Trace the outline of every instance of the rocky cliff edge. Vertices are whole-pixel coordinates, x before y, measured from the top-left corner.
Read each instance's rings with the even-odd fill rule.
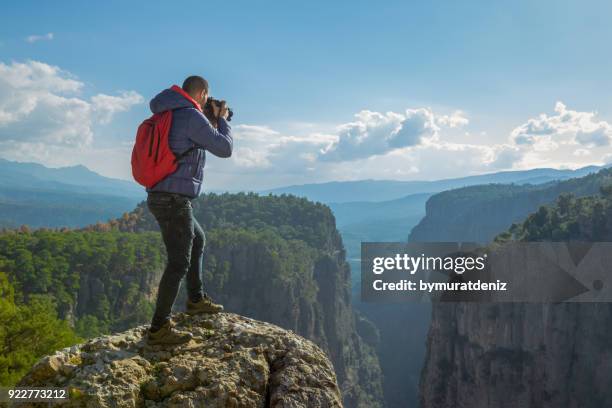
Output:
[[[84,343],[60,351],[39,361],[17,386],[43,386],[68,387],[70,399],[59,407],[217,407],[221,408],[242,407],[341,407],[341,397],[332,365],[326,355],[313,343],[291,332],[270,324],[229,313],[216,314],[191,317],[180,313],[173,318],[177,328],[191,331],[194,336],[190,342],[179,346],[148,346],[145,341],[146,326],[141,326],[122,333],[96,338]]]

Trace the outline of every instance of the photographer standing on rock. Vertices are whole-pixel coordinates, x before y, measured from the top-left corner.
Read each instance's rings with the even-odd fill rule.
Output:
[[[209,100],[209,89],[207,81],[199,76],[189,76],[180,88],[176,85],[159,93],[150,102],[151,111],[155,114],[171,111],[171,123],[167,140],[170,149],[176,157],[176,170],[148,189],[147,206],[158,222],[167,251],[168,261],[159,285],[155,311],[147,338],[148,344],[177,344],[189,341],[192,337],[191,333],[174,329],[170,319],[171,311],[179,290],[181,279],[186,275],[188,297],[186,310],[188,314],[217,313],[223,310],[223,305],[215,304],[203,290],[201,276],[205,237],[204,232],[194,216],[191,202],[201,191],[206,150],[223,159],[232,156],[233,141],[228,118],[231,114],[224,101]],[[207,111],[209,118],[202,112],[205,106]],[[149,155],[154,145],[152,140]]]

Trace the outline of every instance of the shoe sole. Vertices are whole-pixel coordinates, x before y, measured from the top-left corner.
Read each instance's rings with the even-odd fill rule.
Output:
[[[219,309],[217,309],[211,310],[213,309],[203,310],[191,310],[187,309],[185,313],[191,316],[201,314],[215,314],[219,313],[223,311],[223,308]]]

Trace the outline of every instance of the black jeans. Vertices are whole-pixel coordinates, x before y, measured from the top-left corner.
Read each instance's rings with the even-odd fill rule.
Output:
[[[203,255],[205,243],[205,233],[193,215],[193,211],[190,199],[182,195],[170,193],[149,193],[147,200],[147,206],[158,222],[166,248],[168,260],[165,270],[160,281],[155,311],[150,329],[157,330],[170,318],[172,308],[179,290],[181,279],[186,275],[188,297],[191,301],[198,301],[203,297],[201,276]]]

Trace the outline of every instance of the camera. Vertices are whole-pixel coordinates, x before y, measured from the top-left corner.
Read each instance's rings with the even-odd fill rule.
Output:
[[[219,113],[222,105],[222,101],[211,97],[209,97],[206,103],[203,108],[203,113],[216,128],[217,126],[219,117],[215,116],[213,107],[217,108]],[[227,121],[231,121],[233,115],[233,111],[228,107],[228,112]]]

